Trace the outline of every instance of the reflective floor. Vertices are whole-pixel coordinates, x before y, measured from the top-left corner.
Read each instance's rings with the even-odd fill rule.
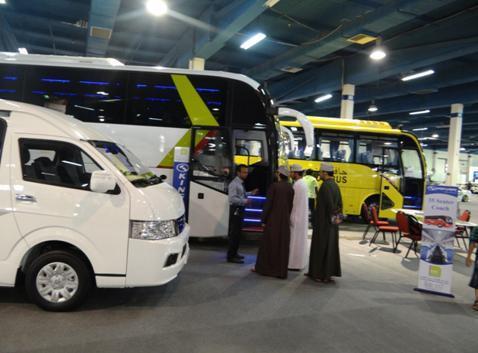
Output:
[[[360,239],[363,226],[346,224],[342,233],[341,251],[344,276],[334,285],[317,284],[308,280],[302,273],[291,272],[288,281],[261,277],[249,271],[255,259],[256,248],[254,242],[249,242],[243,249],[247,263],[242,266],[224,263],[224,242],[193,242],[190,262],[179,278],[165,287],[121,290],[96,290],[85,305],[77,312],[56,314],[44,312],[28,302],[20,289],[0,289],[0,352],[102,352],[176,352],[226,353],[231,352],[342,352],[435,352],[476,352],[476,333],[478,314],[469,308],[474,294],[467,285],[471,270],[464,266],[464,251],[457,250],[453,285],[454,299],[421,294],[413,291],[417,281],[418,260],[414,255],[404,260],[405,246],[400,253],[392,254],[390,244],[380,244],[370,247]],[[473,201],[466,206],[476,206]]]

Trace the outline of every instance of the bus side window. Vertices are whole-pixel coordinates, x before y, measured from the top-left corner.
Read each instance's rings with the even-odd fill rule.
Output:
[[[98,69],[69,68],[36,66],[30,66],[25,69],[26,80],[23,94],[25,102],[45,107],[72,115],[79,120],[96,123],[124,123],[125,103],[125,77],[126,73],[119,71],[102,70]]]
[[[321,134],[317,147],[319,158],[319,160],[327,161],[340,162],[350,163],[354,161],[353,155],[354,147],[354,138],[352,135],[340,134]]]
[[[157,126],[180,127],[190,127],[191,123],[183,103],[176,87],[170,75],[162,73],[130,72],[129,75],[128,92],[127,123],[137,125]]]
[[[227,91],[228,83],[226,79],[217,77],[213,77],[193,75],[187,75],[190,81],[198,94],[209,109],[211,113],[220,126],[224,126],[226,122]]]
[[[377,136],[360,136],[358,142],[356,158],[357,163],[361,164],[385,167],[391,171],[398,173],[399,165],[398,146],[398,142],[396,139]]]
[[[23,74],[23,70],[22,65],[15,66],[13,65],[0,65],[0,98],[19,101],[22,101],[22,92]]]

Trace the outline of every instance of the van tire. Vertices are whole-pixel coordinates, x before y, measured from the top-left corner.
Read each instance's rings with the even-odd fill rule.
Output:
[[[26,292],[31,300],[40,307],[48,311],[68,311],[76,308],[83,303],[92,285],[92,278],[91,273],[86,263],[78,256],[73,253],[61,250],[53,250],[40,255],[32,261],[26,270],[25,283]],[[56,285],[62,286],[63,281],[66,277],[61,274],[69,275],[75,293],[68,299],[62,296],[59,302],[50,301],[43,297],[38,288],[37,280],[41,280],[41,276],[45,276],[43,280],[50,286],[53,280],[60,281]],[[52,268],[61,273],[54,278],[48,280],[46,276],[51,272]],[[62,269],[58,268],[62,265]]]

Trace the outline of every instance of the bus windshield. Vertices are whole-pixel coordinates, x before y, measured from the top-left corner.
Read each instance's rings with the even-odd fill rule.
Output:
[[[144,187],[157,184],[161,182],[161,178],[158,177],[140,162],[138,158],[124,146],[120,148],[116,143],[103,141],[88,141],[114,165],[130,182],[139,187]]]

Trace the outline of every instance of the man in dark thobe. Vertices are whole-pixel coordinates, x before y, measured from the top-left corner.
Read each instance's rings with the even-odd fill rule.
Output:
[[[269,189],[267,194],[267,198],[262,217],[264,231],[260,246],[254,271],[258,274],[286,279],[287,278],[289,257],[290,237],[290,215],[292,210],[294,195],[294,191],[289,181],[289,173],[288,169],[284,167],[280,167],[278,173],[279,181],[274,183]]]
[[[339,226],[332,221],[336,215],[342,212],[342,200],[340,190],[334,179],[334,175],[333,166],[322,162],[320,172],[320,177],[323,182],[319,190],[317,202],[316,215],[314,222],[310,256],[309,271],[307,275],[315,281],[328,283],[333,281],[332,277],[341,277],[341,269],[339,249]]]

